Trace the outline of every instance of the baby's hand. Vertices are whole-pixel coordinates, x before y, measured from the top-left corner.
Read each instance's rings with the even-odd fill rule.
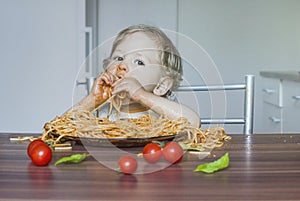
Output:
[[[95,81],[91,90],[91,94],[96,98],[96,101],[102,101],[108,99],[111,95],[111,89],[112,85],[116,80],[117,79],[116,76],[109,72],[103,72]]]
[[[121,92],[127,92],[127,93],[131,99],[136,100],[137,100],[140,92],[144,90],[143,86],[139,83],[136,79],[128,77],[125,77],[121,79],[116,81],[112,86],[113,88],[112,95],[117,94]]]

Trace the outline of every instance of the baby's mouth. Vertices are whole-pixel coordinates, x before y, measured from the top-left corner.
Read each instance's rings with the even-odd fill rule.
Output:
[[[124,76],[125,78],[126,72],[122,70],[117,70],[116,75],[116,76],[118,79],[122,79]]]

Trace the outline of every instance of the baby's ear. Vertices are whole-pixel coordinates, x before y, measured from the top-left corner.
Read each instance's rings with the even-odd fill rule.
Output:
[[[153,92],[155,95],[162,96],[166,94],[171,88],[173,85],[173,80],[172,78],[168,76],[165,76],[161,78],[159,82],[153,90]]]

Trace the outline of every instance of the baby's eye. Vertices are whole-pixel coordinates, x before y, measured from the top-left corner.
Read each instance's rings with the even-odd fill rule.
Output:
[[[145,65],[143,61],[138,59],[134,61],[135,64],[144,66]]]
[[[117,56],[113,58],[115,59],[113,60],[119,61],[123,61],[123,57],[119,56]]]

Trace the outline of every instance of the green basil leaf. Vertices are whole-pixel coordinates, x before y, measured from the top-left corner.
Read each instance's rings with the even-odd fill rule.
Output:
[[[87,156],[90,156],[90,154],[83,153],[85,154],[74,154],[70,156],[63,157],[55,162],[55,166],[62,163],[68,162],[75,163],[79,163],[84,160]]]
[[[207,173],[212,173],[225,168],[228,167],[229,163],[229,154],[227,153],[220,157],[219,159],[209,163],[202,164],[198,166],[197,167],[194,171],[194,172],[198,172],[201,171]]]

